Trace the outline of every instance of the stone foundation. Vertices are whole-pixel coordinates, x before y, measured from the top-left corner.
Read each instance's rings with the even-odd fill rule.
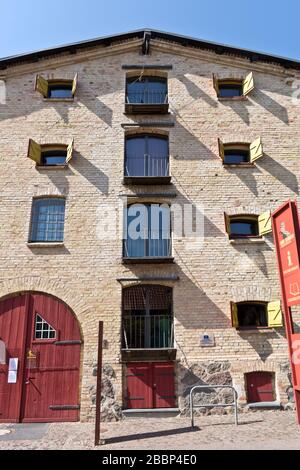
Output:
[[[241,383],[236,381],[237,373],[237,366],[228,361],[217,361],[213,362],[206,362],[194,363],[187,369],[181,365],[179,366],[178,403],[182,416],[188,416],[190,411],[189,396],[192,387],[202,385],[234,385],[238,392],[238,399],[239,411],[246,411],[248,408],[245,393],[245,379],[244,375],[249,369],[244,370],[241,363],[238,377],[239,376]],[[294,399],[289,362],[278,364],[275,370],[275,382],[274,387],[276,395],[276,401],[280,402],[283,409],[294,409]],[[232,403],[233,399],[233,395],[230,389],[223,389],[217,390],[213,388],[208,388],[194,395],[194,401],[195,405],[205,404]],[[195,414],[220,414],[232,412],[233,407],[217,407],[215,408],[199,408],[195,410]],[[272,367],[265,366],[265,370],[269,371]],[[257,370],[254,363],[251,370]]]

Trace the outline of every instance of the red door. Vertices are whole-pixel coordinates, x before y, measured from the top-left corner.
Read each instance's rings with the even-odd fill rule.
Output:
[[[175,407],[174,367],[174,364],[166,362],[156,363],[149,363],[131,363],[127,365],[127,371],[126,375],[127,387],[126,406],[130,409],[143,409],[164,408]]]
[[[174,363],[153,363],[153,391],[154,399],[153,408],[166,408],[175,406],[175,395],[174,372]]]
[[[78,420],[79,400],[79,379],[81,336],[77,320],[65,304],[50,296],[41,294],[25,294],[0,302],[0,339],[4,341],[6,349],[6,363],[0,366],[0,421],[31,422],[74,421]],[[13,358],[18,358],[18,369],[16,373],[16,380],[9,383],[9,361]]]
[[[246,375],[247,387],[248,399],[248,403],[265,402],[274,401],[273,378],[273,374],[268,372],[253,372]]]

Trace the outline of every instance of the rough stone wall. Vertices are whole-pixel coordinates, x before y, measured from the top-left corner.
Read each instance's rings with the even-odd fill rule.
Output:
[[[95,379],[93,372],[97,358],[97,327],[99,319],[104,321],[104,336],[108,346],[104,351],[104,361],[114,369],[115,378],[104,374],[105,401],[116,402],[109,417],[115,417],[122,403],[121,326],[121,284],[115,280],[120,276],[161,275],[178,274],[181,280],[169,283],[174,290],[175,340],[181,367],[188,369],[194,364],[234,362],[236,381],[243,397],[243,373],[250,368],[275,369],[279,372],[281,363],[287,360],[287,347],[283,329],[239,333],[230,326],[230,301],[248,298],[252,300],[272,300],[280,297],[272,235],[267,235],[261,243],[230,243],[225,232],[223,213],[251,211],[257,213],[276,207],[288,198],[298,197],[300,172],[299,159],[299,106],[291,101],[292,88],[286,78],[295,72],[278,67],[170,45],[166,47],[157,43],[149,57],[140,55],[137,48],[115,48],[111,56],[109,48],[69,55],[11,68],[2,72],[1,78],[5,78],[7,103],[0,106],[0,221],[0,291],[2,296],[22,290],[37,290],[55,295],[70,305],[81,325],[84,342],[82,363],[81,420],[92,419]],[[173,69],[168,72],[169,86],[170,115],[158,119],[175,121],[175,128],[169,128],[171,187],[159,187],[159,192],[176,191],[176,203],[203,204],[205,214],[204,241],[202,248],[191,251],[182,237],[175,237],[173,245],[174,265],[122,265],[122,240],[101,240],[96,233],[104,219],[103,214],[108,205],[119,207],[120,193],[157,192],[157,187],[124,187],[122,183],[124,152],[124,130],[120,123],[156,119],[148,116],[133,117],[124,115],[125,72],[121,64],[173,64]],[[65,195],[66,202],[64,247],[34,247],[27,244],[31,212],[32,198],[41,195]],[[40,143],[67,143],[74,137],[74,155],[68,168],[63,170],[39,169],[26,157],[29,137]],[[219,158],[217,139],[250,142],[262,136],[265,155],[251,168],[224,168]],[[73,103],[45,101],[34,89],[35,73],[58,78],[73,77],[77,71],[79,75],[78,89]],[[256,87],[246,101],[217,101],[212,82],[212,73],[244,77],[252,69]],[[209,331],[215,335],[215,348],[200,348],[199,335]],[[152,202],[173,202],[166,197]]]

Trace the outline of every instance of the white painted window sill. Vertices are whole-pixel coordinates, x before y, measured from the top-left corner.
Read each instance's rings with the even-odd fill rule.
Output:
[[[263,237],[259,238],[247,238],[243,239],[241,238],[233,239],[229,239],[229,242],[234,245],[251,244],[261,244],[265,243],[265,238]]]
[[[31,248],[39,248],[60,247],[64,247],[64,242],[27,242],[27,246],[28,246]]]

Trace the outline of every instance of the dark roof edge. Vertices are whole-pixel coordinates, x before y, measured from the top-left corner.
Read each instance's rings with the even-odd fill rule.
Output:
[[[79,50],[89,47],[94,47],[100,45],[109,46],[116,42],[124,41],[136,38],[143,38],[145,31],[151,32],[151,38],[156,39],[162,39],[180,44],[187,47],[192,47],[210,50],[218,54],[233,54],[247,59],[253,62],[259,61],[281,65],[286,68],[291,68],[300,70],[300,61],[275,55],[235,47],[227,45],[175,34],[146,28],[124,33],[101,37],[94,39],[68,44],[61,46],[8,57],[0,59],[0,69],[4,69],[10,66],[26,62],[35,62],[43,58],[47,58],[64,52],[75,53]]]

